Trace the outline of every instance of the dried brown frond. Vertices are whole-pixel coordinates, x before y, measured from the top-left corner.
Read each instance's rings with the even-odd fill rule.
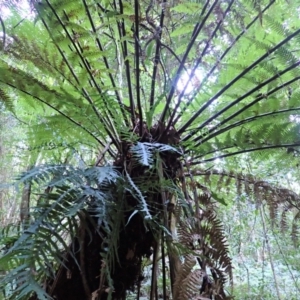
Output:
[[[214,203],[215,202],[211,201],[211,194],[209,190],[205,187],[203,188],[198,191],[198,199],[195,201],[198,201],[201,206],[201,207],[205,207],[206,209],[214,207]]]
[[[240,196],[241,196],[242,192],[242,181],[238,176],[236,179],[236,185],[237,195]]]
[[[269,215],[272,227],[276,225],[281,227],[282,232],[287,232],[289,228],[289,222],[287,222],[287,213],[295,210],[300,211],[300,197],[293,191],[261,179],[257,178],[250,174],[246,174],[222,171],[214,169],[206,170],[196,168],[191,172],[195,176],[220,176],[216,185],[216,190],[221,191],[224,187],[228,191],[232,185],[230,184],[233,179],[235,182],[237,194],[240,197],[242,193],[242,184],[244,187],[244,192],[249,196],[251,196],[256,206],[266,204],[268,207]],[[214,207],[214,203],[210,197],[203,197],[204,192],[208,195],[210,193],[208,189],[198,184],[195,185],[201,190],[198,199],[202,206],[208,208],[208,206],[213,209]],[[297,229],[296,222],[292,229],[292,236],[295,240]]]
[[[183,281],[188,277],[196,263],[196,260],[194,256],[190,254],[186,256],[184,262],[181,266],[176,275],[175,283],[174,284],[174,299],[182,299],[181,297],[183,293],[182,288]]]
[[[244,189],[246,194],[250,196],[252,193],[253,192],[251,184],[252,184],[252,181],[250,175],[245,175],[244,180]]]
[[[178,235],[179,242],[190,252],[185,257],[185,261],[177,274],[174,286],[176,293],[175,299],[202,299],[196,297],[203,297],[204,299],[213,295],[219,295],[220,299],[231,299],[224,293],[224,286],[228,278],[232,282],[232,267],[227,245],[223,230],[222,223],[216,217],[214,201],[206,187],[197,185],[198,188],[197,193],[199,195],[197,200],[202,209],[200,218],[195,218],[187,219],[179,222]],[[196,261],[199,269],[193,270]]]
[[[192,237],[188,229],[188,224],[184,223],[185,222],[180,221],[179,226],[177,230],[178,240],[179,238],[180,243],[186,247],[191,247],[192,239]]]
[[[262,196],[262,188],[259,181],[255,183],[254,186],[254,196],[256,201],[255,201],[257,205],[260,205],[262,202],[263,197]]]
[[[291,234],[292,240],[294,244],[295,247],[298,247],[299,245],[300,227],[300,211],[298,211],[294,217],[292,225],[292,230]]]
[[[187,300],[191,299],[198,294],[199,294],[199,290],[201,289],[203,281],[203,279],[206,275],[204,271],[198,269],[190,272],[187,276],[187,277],[182,280],[181,285],[180,298],[178,299]]]
[[[281,232],[285,233],[286,232],[288,231],[287,216],[287,214],[288,210],[286,209],[284,209],[281,214],[280,223]]]
[[[202,235],[210,238],[202,245],[205,249],[205,253],[207,260],[208,265],[212,268],[223,270],[229,277],[232,281],[232,269],[231,260],[229,256],[229,253],[226,239],[224,235],[223,227],[221,221],[217,219],[215,211],[209,210],[204,212],[203,220],[205,220],[203,225],[201,227]]]
[[[279,207],[277,201],[276,195],[273,193],[268,193],[265,195],[269,210],[269,213],[272,227],[275,225],[276,221],[278,218],[278,213]]]
[[[226,179],[225,185],[227,193],[229,193],[230,189],[230,184],[232,180],[232,177],[234,177],[234,172],[230,171],[229,174]]]
[[[224,174],[220,174],[217,184],[217,190],[220,191],[224,183],[225,174],[224,176]]]
[[[210,172],[206,172],[205,176],[204,181],[207,185],[211,185],[211,178],[210,180],[211,173]]]

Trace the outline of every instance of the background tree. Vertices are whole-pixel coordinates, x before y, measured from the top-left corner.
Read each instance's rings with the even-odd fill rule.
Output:
[[[286,225],[285,212],[294,212],[291,222],[295,244],[298,232],[297,222],[299,218],[298,195],[290,190],[274,185],[258,173],[256,179],[245,171],[245,161],[274,163],[274,168],[289,171],[298,165],[299,127],[297,120],[299,89],[299,62],[297,45],[299,37],[298,2],[274,1],[147,1],[45,1],[30,1],[35,19],[21,17],[8,0],[13,13],[1,19],[2,33],[0,71],[0,98],[11,111],[13,103],[33,117],[28,127],[27,140],[35,167],[20,176],[18,182],[30,187],[25,207],[31,207],[29,216],[23,219],[22,226],[6,228],[6,237],[12,229],[15,233],[15,242],[4,240],[5,252],[0,261],[2,268],[10,271],[2,281],[9,298],[68,299],[125,299],[129,291],[135,289],[139,299],[145,261],[151,257],[152,271],[149,299],[158,299],[158,271],[162,274],[162,298],[167,299],[169,291],[174,299],[230,299],[225,289],[226,280],[232,281],[232,266],[221,221],[217,219],[218,205],[227,203],[230,194],[218,187],[231,187],[227,178],[235,178],[238,194],[253,195],[258,206],[265,201],[268,205],[271,219],[275,222],[280,210],[282,223]],[[60,157],[51,161],[56,150]],[[210,181],[208,187],[202,177]]]

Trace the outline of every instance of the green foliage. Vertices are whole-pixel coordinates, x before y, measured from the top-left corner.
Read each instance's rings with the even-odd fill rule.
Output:
[[[50,298],[36,282],[47,276],[54,277],[56,264],[63,263],[63,252],[72,253],[68,244],[78,233],[77,217],[83,220],[82,215],[83,211],[87,210],[95,217],[102,218],[107,226],[112,227],[110,212],[116,204],[113,196],[106,192],[109,186],[118,180],[119,175],[113,167],[94,167],[86,169],[75,169],[71,166],[63,165],[50,166],[46,165],[36,167],[20,176],[16,182],[20,183],[29,181],[41,188],[45,183],[45,193],[39,196],[37,207],[33,207],[30,213],[32,220],[30,224],[24,224],[24,228],[17,228],[19,237],[5,252],[0,261],[1,269],[9,271],[8,275],[1,282],[2,287],[12,282],[18,286],[12,294],[8,294],[9,299],[21,298],[25,295],[34,291],[44,299]],[[7,241],[7,234],[2,234],[1,245],[11,243],[11,238]],[[83,221],[80,226],[86,226]],[[25,279],[29,275],[29,280]]]
[[[297,27],[298,18],[289,18],[288,24],[281,26],[281,20],[285,19],[286,3],[261,3],[253,9],[253,3],[239,2],[221,3],[206,7],[196,3],[174,3],[174,7],[167,6],[165,13],[166,23],[170,36],[163,30],[162,43],[169,47],[179,39],[182,45],[188,45],[179,56],[169,55],[168,48],[160,48],[162,69],[157,70],[157,76],[167,78],[163,85],[155,85],[156,99],[167,100],[164,110],[151,115],[153,119],[165,119],[168,107],[174,107],[171,116],[181,134],[187,131],[187,135],[183,135],[187,150],[194,153],[196,163],[243,152],[294,144],[294,128],[298,126],[289,119],[300,109],[292,99],[297,99],[299,74],[297,56],[293,51],[298,39],[298,31],[291,31]],[[129,119],[122,103],[130,106],[131,113],[136,110],[142,119],[151,111],[153,104],[151,82],[152,57],[155,49],[146,57],[140,57],[141,70],[138,75],[144,99],[129,85],[137,79],[128,77],[128,70],[134,67],[129,57],[134,57],[133,36],[125,34],[118,24],[120,18],[117,11],[120,7],[113,8],[109,3],[96,4],[90,1],[79,4],[75,1],[65,4],[54,1],[50,3],[36,4],[38,15],[35,23],[25,19],[19,24],[16,14],[7,21],[6,35],[13,40],[8,43],[1,60],[1,84],[21,95],[25,106],[41,104],[43,120],[50,130],[42,129],[43,124],[39,123],[40,132],[34,132],[38,140],[54,140],[53,131],[58,136],[64,135],[64,139],[86,141],[90,146],[95,147],[95,142],[106,145],[106,136],[118,145],[120,135]],[[196,70],[201,65],[202,79],[194,85],[194,92],[186,95],[177,88],[178,77],[187,66]],[[147,28],[152,22],[147,10],[141,8],[141,16],[140,35],[149,36],[145,41],[141,40],[141,53],[148,48],[152,37]],[[133,12],[124,1],[124,26],[131,27]],[[189,21],[178,21],[187,14],[193,14]],[[199,36],[190,40],[190,35],[195,30]],[[179,96],[170,101],[176,90]],[[113,43],[115,48],[112,52],[108,50]],[[191,26],[191,32],[181,29]],[[207,36],[207,43],[200,43]],[[145,103],[141,113],[139,106]],[[150,105],[146,102],[150,98]]]
[[[298,255],[297,249],[293,245],[289,235],[290,230],[282,234],[279,227],[274,225],[273,220],[268,217],[268,210],[264,214],[266,229],[264,233],[262,219],[259,212],[261,208],[251,204],[247,198],[244,196],[236,199],[228,211],[219,212],[225,225],[225,232],[227,236],[232,242],[230,245],[230,250],[235,270],[234,291],[236,299],[279,299],[278,295],[276,291],[276,286],[278,287],[281,299],[298,299],[300,290],[297,280],[299,276]],[[271,262],[273,262],[275,273],[275,278],[272,271]],[[291,212],[288,221],[289,225],[292,223]],[[270,245],[271,252],[268,252],[266,242]]]
[[[101,255],[104,261],[100,271],[101,289],[90,291],[85,284],[85,293],[100,292],[107,286],[111,298],[117,276],[113,271],[125,266],[129,256],[133,265],[139,267],[150,250],[154,252],[152,262],[154,270],[158,268],[158,251],[162,252],[163,294],[166,294],[166,250],[169,255],[171,284],[175,282],[183,288],[175,293],[179,298],[210,297],[212,292],[223,299],[230,299],[224,291],[226,279],[232,279],[232,268],[227,245],[217,213],[217,203],[231,207],[231,197],[252,197],[257,204],[267,203],[271,220],[281,222],[283,228],[291,227],[295,245],[299,234],[298,223],[300,215],[297,203],[299,196],[291,191],[264,179],[264,174],[243,171],[248,160],[253,165],[263,162],[287,172],[298,166],[299,146],[299,84],[300,76],[298,47],[300,34],[298,13],[300,1],[253,1],[243,0],[197,1],[99,1],[89,0],[77,1],[43,0],[30,2],[34,20],[20,15],[17,9],[1,20],[3,38],[0,46],[0,103],[26,125],[26,137],[23,141],[26,165],[37,165],[18,177],[18,183],[31,184],[30,218],[11,234],[4,231],[1,244],[8,246],[0,261],[1,267],[10,272],[3,280],[3,286],[13,285],[7,294],[13,300],[35,292],[40,299],[48,299],[39,283],[55,277],[57,269],[65,264],[63,253],[78,260],[69,247],[77,240],[82,241],[81,230],[92,236],[91,224],[103,235]],[[138,236],[149,234],[149,251],[139,248],[142,243],[138,238],[126,247],[122,239],[130,229]],[[188,253],[173,252],[172,240],[177,238],[188,248]],[[154,297],[156,276],[153,270],[150,299]],[[286,211],[296,210],[290,224],[286,220]],[[198,262],[201,272],[193,271],[190,261]],[[230,179],[235,178],[236,191],[231,191]],[[196,284],[203,286],[202,294],[196,295]],[[128,290],[138,283],[134,277],[134,283],[121,287]],[[215,283],[208,292],[208,276]],[[4,5],[11,8],[11,1],[4,1]],[[191,278],[190,286],[183,278]],[[179,264],[181,273],[174,271]]]
[[[168,151],[177,153],[181,155],[182,153],[178,150],[175,148],[171,146],[158,143],[142,143],[138,142],[137,144],[131,147],[132,154],[137,157],[139,163],[142,165],[150,167],[153,166],[154,158],[153,158],[155,149],[158,153],[162,153]]]

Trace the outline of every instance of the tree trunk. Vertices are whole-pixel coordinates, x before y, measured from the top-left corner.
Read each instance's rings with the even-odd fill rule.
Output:
[[[85,216],[82,220],[76,240],[71,243],[69,252],[66,256],[56,275],[55,279],[47,283],[47,292],[53,297],[58,300],[78,299],[85,300],[95,299],[106,300],[110,291],[114,300],[121,300],[126,298],[126,292],[139,286],[142,277],[141,270],[142,257],[150,257],[156,244],[160,242],[155,239],[154,233],[146,228],[144,218],[141,213],[133,214],[132,208],[137,208],[141,204],[134,196],[126,192],[122,200],[125,208],[120,215],[120,231],[116,233],[117,247],[117,253],[109,253],[113,258],[114,264],[107,269],[113,283],[113,293],[110,289],[105,258],[100,254],[105,252],[105,244],[110,237],[101,225],[101,221],[92,216],[89,212],[85,212]],[[175,180],[177,171],[180,165],[178,161],[179,153],[165,151],[155,158],[161,161],[164,169],[159,170],[153,167],[154,172],[145,177],[145,173],[149,168],[137,163],[131,152],[132,143],[122,142],[123,148],[115,165],[122,172],[128,174],[133,182],[143,177],[152,182],[158,187],[164,178]],[[163,191],[159,188],[154,188],[150,185],[149,191],[144,196],[152,215],[158,217],[163,225],[167,226],[168,222],[167,217],[163,212],[166,207],[166,198]],[[174,143],[173,135],[162,135],[163,125],[152,128],[148,131],[143,132],[141,142],[153,142],[157,136],[157,142],[167,145]],[[111,186],[111,191],[117,196],[115,186]],[[94,224],[100,224],[99,228]]]

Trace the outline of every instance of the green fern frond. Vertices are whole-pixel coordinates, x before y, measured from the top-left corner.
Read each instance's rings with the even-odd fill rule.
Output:
[[[12,240],[3,238],[3,244],[16,240],[1,260],[6,269],[12,268],[10,280],[16,281],[18,272],[23,279],[30,269],[29,280],[18,285],[12,295],[17,299],[33,292],[45,300],[47,296],[36,286],[46,278],[62,285],[54,285],[51,296],[69,284],[67,269],[73,266],[77,282],[81,282],[81,298],[91,298],[95,291],[103,294],[109,285],[109,296],[124,299],[127,291],[138,285],[142,260],[153,250],[156,258],[161,250],[162,264],[166,263],[164,242],[171,250],[174,244],[163,237],[175,235],[186,248],[172,257],[180,266],[180,254],[184,259],[175,289],[177,299],[230,298],[224,291],[225,280],[232,279],[232,267],[222,226],[217,217],[217,207],[230,201],[230,196],[244,197],[258,205],[268,203],[271,219],[279,218],[282,208],[282,227],[287,226],[286,215],[300,199],[295,193],[240,171],[242,167],[262,160],[284,170],[298,164],[299,128],[297,117],[299,110],[299,83],[300,79],[298,47],[300,36],[298,16],[288,13],[298,11],[299,1],[264,1],[225,0],[200,2],[172,1],[137,1],[44,0],[31,2],[35,20],[14,14],[5,18],[5,26],[1,23],[7,42],[1,50],[0,65],[0,99],[8,109],[17,108],[16,115],[23,117],[28,126],[24,156],[30,153],[31,159],[39,157],[44,164],[20,175],[17,183],[30,183],[39,197],[32,196],[38,207],[31,209],[31,217],[24,230],[18,229]],[[96,268],[84,268],[85,250],[92,256],[93,249]],[[78,168],[74,165],[90,165],[95,158],[87,158],[87,152],[98,157],[96,165],[111,165],[115,166]],[[150,298],[154,298],[157,261],[153,259],[153,284]],[[74,156],[64,165],[54,165],[54,161],[67,157],[71,152]],[[162,267],[164,294],[166,299],[166,268]],[[294,224],[292,236],[297,237],[298,228]],[[192,270],[192,261],[200,265],[198,270]],[[179,84],[185,73],[188,83]],[[202,175],[203,181],[194,180],[194,175]],[[176,268],[170,263],[173,281]],[[43,266],[43,261],[52,266],[50,271]]]
[[[182,154],[179,150],[172,146],[166,144],[154,143],[150,143],[146,142],[142,143],[138,142],[137,144],[131,147],[131,151],[134,156],[136,156],[140,164],[146,166],[152,167],[153,165],[154,160],[153,155],[154,157],[154,152],[157,151],[158,153],[169,152],[174,152],[179,154],[182,155]]]
[[[139,200],[141,207],[139,210],[143,213],[145,214],[145,220],[151,220],[152,218],[151,214],[150,213],[147,202],[145,198],[140,190],[133,181],[129,174],[126,171],[126,177],[128,181],[130,188],[127,188],[127,189],[131,194],[131,195]]]
[[[152,146],[151,144],[148,146],[143,143],[138,142],[137,144],[131,147],[131,150],[134,156],[136,156],[141,165],[148,166],[152,166],[153,164],[153,159]]]
[[[0,88],[0,101],[5,104],[5,108],[10,111],[13,112],[14,112],[14,107],[13,102],[11,98],[8,94],[4,89]]]
[[[22,174],[18,179],[18,183],[27,182],[29,181],[40,185],[43,184],[53,190],[49,193],[45,193],[42,197],[45,201],[39,200],[39,206],[35,209],[31,209],[31,223],[23,229],[19,228],[18,235],[15,239],[14,245],[9,247],[0,260],[0,265],[4,268],[12,271],[3,280],[2,284],[5,286],[10,282],[18,281],[22,273],[26,276],[31,273],[29,280],[23,280],[21,285],[12,292],[12,299],[21,299],[26,294],[34,292],[43,299],[51,299],[39,284],[41,276],[54,277],[56,265],[65,264],[65,253],[76,259],[68,244],[78,235],[78,231],[73,229],[78,227],[77,223],[80,218],[80,226],[84,228],[88,227],[81,216],[81,212],[87,209],[92,215],[103,218],[107,218],[106,222],[111,225],[107,228],[112,228],[110,217],[105,212],[110,210],[114,200],[107,195],[107,190],[113,183],[114,185],[119,177],[118,171],[111,167],[93,167],[85,170],[81,169],[76,169],[68,165],[48,166],[46,165],[37,167]],[[2,239],[2,243],[6,243],[10,242],[6,239]],[[89,222],[93,221],[90,217]]]

